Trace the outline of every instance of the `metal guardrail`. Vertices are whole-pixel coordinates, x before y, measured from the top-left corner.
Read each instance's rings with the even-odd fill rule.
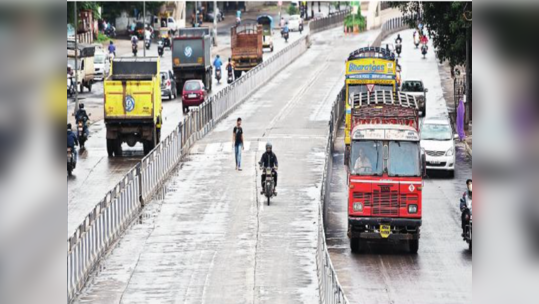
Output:
[[[254,68],[230,85],[190,112],[171,134],[164,139],[160,144],[137,164],[107,195],[88,215],[72,236],[68,240],[68,279],[67,294],[68,302],[72,301],[85,284],[90,274],[109,247],[124,231],[143,206],[162,185],[170,173],[187,153],[194,143],[208,133],[220,121],[224,118],[255,91],[307,50],[309,42],[309,36],[299,39]],[[339,23],[345,18],[342,13],[308,23],[312,34],[334,26],[331,22]],[[328,263],[329,255],[322,260]],[[325,238],[322,245],[325,246]]]
[[[338,128],[344,117],[345,105],[345,93],[344,87],[337,97],[333,104],[329,124],[328,140],[326,147],[326,157],[321,190],[321,198],[319,208],[319,224],[318,235],[317,258],[317,262],[319,285],[321,304],[345,304],[349,303],[339,282],[328,251],[325,235],[326,209],[329,198],[330,176],[332,168],[332,160],[334,148],[334,141],[337,135]]]
[[[312,34],[332,28],[339,25],[339,24],[344,22],[345,17],[347,16],[350,11],[350,10],[347,9],[330,15],[330,16],[321,19],[315,20],[309,23],[310,33],[311,34]]]

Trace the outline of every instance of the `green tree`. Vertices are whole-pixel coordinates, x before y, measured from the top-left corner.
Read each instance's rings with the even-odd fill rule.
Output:
[[[415,29],[420,21],[426,27],[429,35],[437,52],[437,56],[441,63],[447,59],[452,67],[466,63],[466,46],[467,42],[471,43],[471,25],[470,18],[465,16],[471,16],[472,6],[472,2],[411,2],[390,2],[390,6],[401,10],[408,24]],[[418,16],[422,16],[421,20],[416,19],[412,16]]]
[[[86,2],[80,1],[82,2],[77,2],[77,13],[84,10],[91,10],[93,13],[93,18],[95,19],[99,19],[102,17],[99,15],[99,11],[98,9],[101,5],[97,2]],[[74,2],[70,1],[71,2],[67,2],[67,22],[71,24],[73,24],[75,19],[74,12]]]
[[[299,14],[299,11],[297,7],[291,4],[288,8],[288,14],[291,15],[295,15]]]

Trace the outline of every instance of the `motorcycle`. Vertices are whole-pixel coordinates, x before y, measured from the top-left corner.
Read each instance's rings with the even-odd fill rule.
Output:
[[[216,69],[215,76],[218,83],[219,84],[220,84],[221,76],[221,69]]]
[[[467,194],[466,198],[461,198],[461,202],[466,204],[466,208],[469,212],[469,220],[466,226],[465,225],[464,240],[468,243],[469,247],[469,251],[472,252],[472,200]]]
[[[77,123],[77,135],[81,149],[84,149],[85,146],[85,142],[89,139],[88,138],[85,131],[85,122],[82,121],[84,120],[79,120]]]
[[[116,36],[116,32],[115,27],[111,26],[109,28],[105,29],[104,33],[107,37],[111,38],[115,38]]]
[[[426,45],[424,45],[421,47],[421,51],[424,59],[426,58],[426,56],[428,48]]]
[[[132,52],[134,57],[138,56],[137,55],[138,48],[136,43],[133,43],[132,46]]]
[[[158,43],[158,54],[161,58],[163,56],[164,52],[164,44],[162,40],[161,39]]]
[[[72,172],[75,168],[76,167],[75,154],[74,156],[75,151],[74,150],[73,152],[71,147],[68,147],[67,150],[67,168],[68,176],[72,176]]]
[[[300,24],[299,27],[299,31],[301,36],[303,29],[303,24]]]
[[[289,36],[289,32],[285,32],[284,35],[285,42],[288,43]]]
[[[234,81],[233,71],[232,69],[228,69],[228,74],[227,83],[230,84]]]
[[[145,44],[146,50],[149,50],[151,45],[151,40],[152,39],[148,38],[145,40]]]
[[[399,58],[402,51],[402,46],[399,42],[399,44],[397,44],[395,49],[397,54],[398,54],[398,56]]]
[[[73,77],[72,76],[68,74],[67,77],[67,93],[69,97],[71,97],[76,94],[76,90]]]
[[[265,176],[265,181],[263,187],[265,188],[263,189],[264,195],[267,199],[267,205],[270,206],[270,201],[272,197],[276,196],[275,191],[275,183],[273,175],[273,168],[266,168],[262,167],[262,163],[258,163],[261,167],[262,174],[266,175]]]

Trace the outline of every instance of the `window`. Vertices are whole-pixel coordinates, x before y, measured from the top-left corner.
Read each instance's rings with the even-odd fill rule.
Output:
[[[185,90],[188,91],[194,91],[201,90],[201,88],[200,83],[196,82],[187,82],[185,85]]]
[[[407,81],[409,82],[405,82],[402,87],[402,91],[409,92],[423,92],[424,90],[422,82],[418,81]]]
[[[449,125],[439,124],[423,124],[421,131],[421,140],[432,140],[443,141],[452,140],[452,130]]]
[[[420,176],[419,146],[417,142],[399,142],[391,141],[389,144],[389,153],[388,172],[389,176],[397,177],[402,176]]]
[[[351,146],[350,164],[351,174],[354,175],[376,175],[381,176],[383,172],[383,143],[380,141],[354,141]]]

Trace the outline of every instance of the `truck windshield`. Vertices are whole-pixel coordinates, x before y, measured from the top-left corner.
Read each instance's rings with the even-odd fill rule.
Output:
[[[351,146],[350,166],[352,175],[375,175],[381,176],[383,172],[383,143],[380,141],[354,141]]]
[[[420,176],[419,147],[417,142],[412,142],[390,141],[389,144],[389,151],[388,174],[395,177],[402,176]]]
[[[362,84],[360,85],[349,85],[349,96],[356,93],[363,93],[368,92],[368,89],[366,85]],[[373,91],[391,91],[393,90],[393,86],[391,85],[387,85],[375,84]]]
[[[94,63],[97,64],[103,64],[105,63],[106,55],[104,54],[96,54],[94,58]]]

